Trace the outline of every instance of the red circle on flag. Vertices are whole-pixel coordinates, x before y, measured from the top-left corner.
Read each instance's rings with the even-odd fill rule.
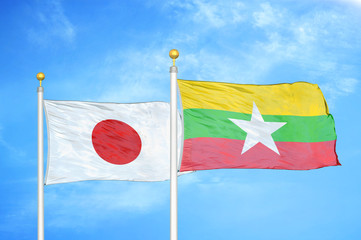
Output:
[[[125,123],[121,121],[109,119],[99,122],[94,128],[92,134],[92,140],[93,146],[98,155],[104,160],[110,163],[120,165],[127,164],[133,161],[137,158],[140,153],[142,144],[141,139],[139,135],[132,127]]]

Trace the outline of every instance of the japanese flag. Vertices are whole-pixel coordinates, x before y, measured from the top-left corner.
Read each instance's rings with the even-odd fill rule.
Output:
[[[154,102],[127,104],[71,101],[56,101],[44,100],[48,131],[48,153],[47,168],[45,185],[60,183],[88,180],[116,180],[139,181],[162,181],[170,178],[170,104],[163,102]],[[179,155],[183,139],[181,119],[178,118],[178,135]]]

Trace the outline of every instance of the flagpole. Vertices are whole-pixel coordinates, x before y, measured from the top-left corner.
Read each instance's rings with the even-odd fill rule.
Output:
[[[171,89],[170,96],[171,94],[170,107],[171,130],[170,139],[171,146],[170,151],[170,240],[177,240],[178,236],[178,232],[177,201],[177,174],[178,170],[177,165],[177,76],[178,70],[175,64],[175,59],[179,56],[179,52],[175,49],[173,49],[169,52],[169,56],[173,59],[173,66],[170,67],[170,75]]]
[[[38,97],[38,240],[44,240],[44,184],[43,180],[44,165],[43,144],[44,146],[43,131],[43,94],[44,90],[41,84],[43,79],[44,81],[45,75],[41,72],[39,72],[36,77],[40,81],[40,85],[37,89]]]

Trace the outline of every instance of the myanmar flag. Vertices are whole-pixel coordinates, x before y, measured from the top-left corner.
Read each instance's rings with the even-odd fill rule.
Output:
[[[336,139],[334,120],[328,109],[327,104],[318,85],[304,82],[289,84],[263,85],[249,85],[213,82],[178,80],[183,109],[184,129],[184,141],[182,161],[180,171],[188,171],[227,168],[251,168],[274,169],[305,170],[340,165],[335,149]]]

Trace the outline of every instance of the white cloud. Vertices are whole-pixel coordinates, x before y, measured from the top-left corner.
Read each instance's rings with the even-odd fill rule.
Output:
[[[277,188],[277,192],[281,189],[288,191],[294,187],[293,183],[287,182],[272,182],[274,183],[259,182],[239,181],[239,174],[230,173],[232,170],[211,170],[207,171],[198,171],[196,180],[192,182],[192,188],[180,188],[182,194],[192,195],[192,204],[187,205],[191,212],[193,207],[197,206],[197,212],[207,212],[207,216],[204,220],[208,226],[218,225],[220,217],[224,223],[235,225],[234,221],[242,221],[235,216],[241,211],[243,219],[259,219],[260,217],[271,216],[281,209],[284,210],[293,207],[287,204],[288,199],[280,206],[275,207],[274,202],[280,199],[271,197]],[[219,203],[225,201],[228,203],[219,205]],[[264,205],[265,198],[269,204]],[[260,204],[263,206],[261,209]]]
[[[145,214],[162,207],[167,203],[169,196],[169,182],[152,183],[132,182],[105,182],[87,182],[55,186],[49,186],[45,188],[45,209],[47,217],[46,224],[52,227],[66,228],[95,227],[101,222],[114,218],[119,218],[123,215],[131,212],[133,217],[140,214]]]
[[[326,96],[327,94],[327,102],[330,107],[334,107],[336,102],[337,98],[347,96],[351,94],[355,93],[359,83],[359,80],[358,80],[354,78],[341,78],[339,79],[337,78],[320,85],[321,90],[323,91]]]
[[[83,182],[51,185],[44,188],[44,200],[45,228],[49,227],[54,228],[72,228],[76,229],[97,228],[102,222],[106,222],[110,219],[115,219],[122,220],[125,215],[127,219],[133,218],[153,212],[168,206],[169,198],[169,182],[138,182],[104,181]],[[5,212],[1,212],[0,225],[0,232],[25,232],[34,225],[33,219],[36,223],[37,209],[37,201],[31,196],[24,195],[12,202]],[[8,182],[8,184],[22,184],[29,181],[36,184],[37,179],[27,179],[18,181]]]
[[[29,216],[36,216],[37,203],[33,201],[28,199],[20,200],[22,201],[22,205],[16,206],[16,210],[13,206],[16,205],[13,203],[10,205],[13,207],[9,208],[15,210],[11,212],[2,212],[1,214],[0,225],[0,233],[2,232],[6,232],[10,233],[14,235],[21,235],[23,238],[25,234],[26,235],[26,230],[32,227],[33,225],[29,220]],[[24,232],[20,230],[24,230],[25,232]],[[36,221],[36,218],[33,219]]]
[[[0,146],[2,146],[10,153],[9,156],[16,157],[24,157],[26,155],[25,151],[21,150],[16,147],[13,146],[6,141],[3,137],[2,131],[2,127],[0,125]]]
[[[208,23],[212,26],[219,28],[224,26],[227,24],[232,24],[241,22],[243,19],[240,13],[243,9],[243,4],[239,2],[230,2],[230,4],[224,4],[220,5],[219,2],[213,2],[213,3],[200,0],[196,0],[193,2],[197,10],[194,15],[193,19],[196,23],[198,21],[202,21]]]
[[[75,28],[68,18],[65,14],[60,0],[53,0],[49,1],[38,3],[38,9],[35,10],[36,20],[38,20],[38,24],[28,30],[28,38],[32,41],[39,44],[44,45],[48,45],[54,39],[60,39],[68,43],[72,43],[75,38],[76,33]]]
[[[340,82],[339,80],[338,86],[341,91],[346,94],[354,93],[359,81],[357,79],[351,78],[344,78],[343,80],[342,78]]]
[[[361,42],[361,36],[354,26],[356,19],[353,15],[333,8],[326,10],[313,9],[300,16],[285,9],[280,9],[268,3],[261,4],[262,11],[256,11],[253,15],[255,19],[255,25],[264,31],[267,40],[256,42],[249,52],[247,63],[251,62],[248,67],[251,71],[250,76],[256,79],[264,76],[275,67],[284,64],[292,64],[302,69],[303,74],[307,77],[306,81],[316,82],[325,85],[325,90],[334,92],[331,102],[335,101],[338,97],[345,96],[352,93],[358,82],[355,78],[345,78],[344,76],[357,72],[354,66],[347,64],[342,57],[345,54],[339,54],[340,50],[347,51],[355,51]]]
[[[188,0],[184,1],[176,0],[172,0],[174,1],[169,1],[165,4],[165,8],[168,9],[179,8],[183,10],[187,11],[187,14],[194,23],[205,25],[206,28],[210,27],[217,28],[223,27],[229,24],[237,24],[244,21],[244,5],[242,2],[229,0],[225,1],[218,1],[196,0]],[[177,16],[181,17],[181,13]]]
[[[351,4],[355,6],[361,7],[361,0],[332,0],[330,1],[335,1],[343,3]]]
[[[263,27],[271,25],[280,25],[283,21],[283,16],[281,12],[275,8],[271,7],[271,5],[267,2],[268,3],[263,3],[260,5],[262,9],[262,11],[257,11],[253,13],[253,15],[255,22],[255,26],[259,27]]]
[[[243,16],[243,21],[235,24],[235,28],[241,32],[250,27],[255,27],[260,37],[245,48],[241,45],[224,39],[220,40],[218,35],[222,36],[223,31],[221,17],[222,13],[213,18],[219,23],[207,23],[220,31],[215,34],[214,30],[205,28],[200,32],[193,32],[191,26],[186,30],[193,33],[188,35],[191,40],[185,41],[190,51],[181,56],[182,66],[179,76],[186,79],[188,75],[193,79],[245,83],[269,83],[268,74],[277,67],[291,64],[300,70],[306,78],[301,80],[315,82],[321,84],[325,81],[338,81],[332,79],[344,79],[344,75],[348,75],[355,71],[354,67],[346,64],[338,53],[334,53],[334,48],[349,50],[361,43],[361,36],[355,26],[355,17],[347,12],[336,8],[322,9],[312,8],[300,15],[290,9],[276,6],[268,2],[256,6],[249,4],[239,4],[242,6],[240,12]],[[190,1],[182,2],[174,1],[170,3],[184,9],[183,18],[192,18],[196,11],[199,22],[203,22],[217,10],[228,7],[226,3],[210,3],[203,1]],[[215,39],[216,44],[221,43],[215,47],[209,48],[203,44],[204,39]],[[242,43],[242,35],[237,35],[237,31],[231,34]],[[292,82],[292,76],[284,76],[283,80],[289,78]],[[191,6],[198,10],[188,10]],[[336,89],[342,84],[335,84]],[[180,31],[179,35],[186,34]],[[253,18],[247,18],[247,14]],[[225,18],[224,22],[230,21]],[[228,44],[233,47],[228,48]],[[345,96],[339,94],[335,96]]]
[[[296,39],[299,44],[304,45],[312,43],[314,40],[315,42],[315,36],[314,36],[312,31],[313,31],[312,27],[308,26],[298,26],[293,29],[293,30]]]
[[[92,91],[92,96],[98,96],[91,99],[99,101],[138,102],[154,100],[169,101],[169,77],[168,68],[171,64],[166,46],[179,47],[180,57],[177,61],[179,65],[179,78],[242,83],[269,83],[268,73],[280,66],[290,64],[299,68],[306,77],[305,81],[314,81],[321,83],[336,75],[339,80],[349,73],[356,72],[346,68],[339,54],[332,52],[336,47],[342,49],[351,49],[361,43],[361,36],[354,24],[355,19],[338,9],[329,8],[321,11],[315,8],[305,12],[300,15],[289,9],[266,2],[259,4],[228,0],[224,2],[197,0],[188,0],[184,1],[174,0],[158,4],[164,7],[166,11],[170,10],[172,16],[177,15],[174,21],[176,31],[171,31],[166,35],[160,35],[149,40],[149,47],[138,49],[120,49],[112,51],[108,55],[99,57],[102,61],[97,61],[92,68],[90,78],[98,78],[96,89]],[[257,40],[243,45],[248,30],[256,31],[252,37]],[[233,39],[227,39],[223,34],[229,34]],[[230,34],[228,25],[233,25]],[[353,78],[352,73],[349,77]]]
[[[109,54],[105,59],[105,67],[98,69],[98,74],[104,78],[98,81],[103,83],[103,88],[101,94],[96,100],[106,102],[110,101],[123,102],[138,102],[151,101],[156,98],[160,101],[168,101],[169,97],[169,91],[163,91],[169,84],[169,71],[167,66],[171,66],[171,60],[168,55],[169,50],[156,48],[150,49],[146,49],[136,50],[132,49],[126,50],[120,50]]]

